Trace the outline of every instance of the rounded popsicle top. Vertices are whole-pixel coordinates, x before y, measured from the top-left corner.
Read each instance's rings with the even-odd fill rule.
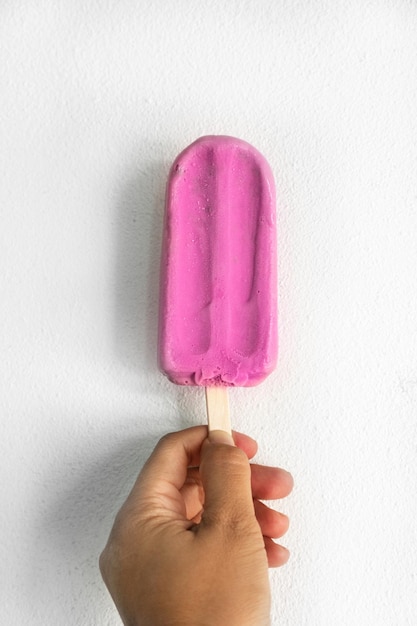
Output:
[[[277,356],[277,309],[275,191],[273,175],[268,163],[258,150],[246,142],[229,136],[206,136],[199,138],[178,155],[171,168],[168,180],[161,266],[161,281],[158,355],[160,368],[174,383],[207,386],[250,386],[258,384],[275,368]]]
[[[272,185],[272,191],[275,195],[275,186],[273,174],[270,165],[262,153],[249,143],[241,139],[226,135],[206,135],[197,139],[180,152],[173,162],[168,179],[168,185],[176,169],[182,165],[185,161],[190,162],[195,158],[199,159],[199,153],[208,149],[212,149],[219,153],[223,152],[228,152],[239,151],[242,155],[247,154],[255,161],[265,177],[265,182]]]

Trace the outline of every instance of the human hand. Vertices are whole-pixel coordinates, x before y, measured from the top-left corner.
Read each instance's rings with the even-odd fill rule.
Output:
[[[207,428],[202,425],[164,436],[141,471],[131,492],[117,516],[107,544],[100,557],[100,571],[126,626],[263,626],[269,624],[270,596],[267,567],[278,567],[287,561],[289,552],[271,540],[281,536],[288,530],[288,518],[262,504],[261,499],[271,500],[284,497],[290,493],[293,483],[291,475],[281,469],[248,463],[257,451],[257,442],[245,435],[234,432],[234,441],[225,433],[216,430],[207,437]]]

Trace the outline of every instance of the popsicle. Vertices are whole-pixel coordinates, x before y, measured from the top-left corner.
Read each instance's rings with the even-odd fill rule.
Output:
[[[173,382],[180,385],[205,386],[210,429],[231,430],[226,389],[235,386],[253,386],[263,381],[275,368],[278,348],[277,311],[275,186],[272,172],[265,158],[252,146],[244,141],[229,136],[206,136],[198,139],[178,155],[171,168],[167,186],[161,265],[158,356],[160,370]]]

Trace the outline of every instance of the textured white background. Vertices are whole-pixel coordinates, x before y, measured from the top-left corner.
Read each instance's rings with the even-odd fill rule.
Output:
[[[97,560],[114,515],[146,457],[160,434],[205,421],[200,390],[176,388],[158,373],[155,358],[159,260],[164,187],[169,164],[179,151],[198,136],[210,133],[234,134],[256,145],[269,159],[277,179],[279,228],[280,360],[276,372],[260,387],[230,393],[235,426],[259,440],[259,460],[291,469],[297,482],[292,496],[280,506],[293,520],[285,542],[293,554],[288,566],[272,573],[274,626],[416,625],[417,617],[417,2],[402,0],[239,1],[85,0],[3,0],[0,7],[0,190],[1,332],[0,345],[1,423],[1,582],[0,623],[6,625],[115,625],[120,622],[98,574]]]

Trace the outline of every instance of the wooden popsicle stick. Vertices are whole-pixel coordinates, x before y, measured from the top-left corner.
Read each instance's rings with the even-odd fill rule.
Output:
[[[205,388],[207,414],[209,431],[218,430],[222,430],[231,435],[231,427],[229,405],[227,387],[223,386],[214,386]]]

